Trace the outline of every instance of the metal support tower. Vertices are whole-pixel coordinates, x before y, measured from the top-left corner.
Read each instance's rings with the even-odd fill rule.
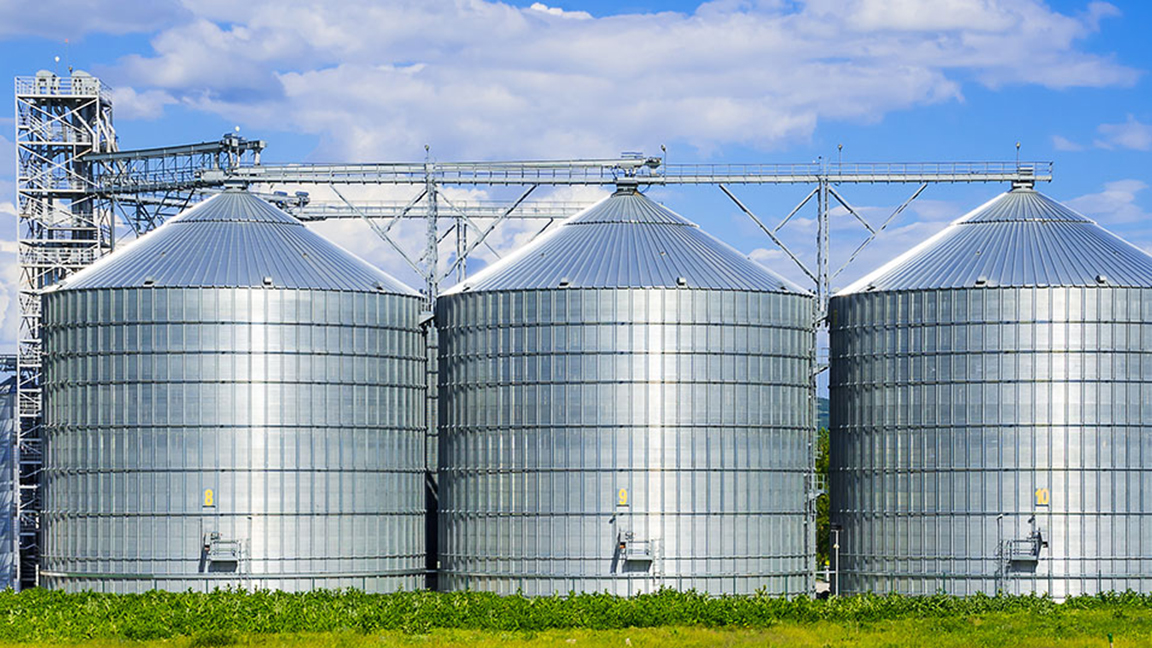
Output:
[[[434,316],[441,277],[439,273],[439,190],[435,180],[430,151],[426,148],[424,198],[426,202],[426,243],[422,267],[425,283],[423,291],[426,302],[426,310],[421,317],[421,324],[425,327],[426,361],[425,422],[426,426],[425,478],[427,507],[426,542],[428,549],[428,585],[430,589],[437,589],[436,575],[438,568],[436,561],[438,542],[438,523],[437,519],[439,502],[438,483],[439,458],[438,435],[438,376],[439,372],[438,333],[435,323]]]
[[[42,448],[40,295],[43,289],[100,258],[114,246],[113,218],[97,196],[93,165],[83,159],[85,154],[115,151],[116,144],[109,89],[97,79],[79,71],[66,78],[43,71],[34,76],[15,79],[15,141],[17,153],[17,190],[20,321],[17,354],[17,454],[20,473],[16,500],[21,549],[18,579],[23,588],[37,583],[38,537],[39,481],[43,458]]]

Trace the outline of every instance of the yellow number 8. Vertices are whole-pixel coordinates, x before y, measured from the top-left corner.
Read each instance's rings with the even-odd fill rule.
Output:
[[[206,489],[204,492],[204,507],[214,507],[214,493],[212,489]]]
[[[618,493],[618,506],[624,506],[628,505],[628,494],[627,489],[621,488]]]

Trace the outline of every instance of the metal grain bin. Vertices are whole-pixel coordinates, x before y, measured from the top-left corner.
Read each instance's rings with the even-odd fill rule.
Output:
[[[933,238],[836,295],[831,302],[831,521],[840,524],[841,592],[969,593],[998,591],[1048,593],[1057,598],[1109,590],[1152,590],[1152,408],[1152,258],[1084,217],[1028,188],[1017,188],[964,216]]]
[[[813,426],[810,381],[814,343],[813,298],[633,189],[623,188],[546,236],[447,292],[438,302],[441,354],[440,586],[532,595],[577,591],[627,594],[669,587],[721,594],[766,591],[775,594],[804,594],[813,591],[814,548],[806,503]]]
[[[17,480],[18,462],[16,435],[16,383],[17,377],[13,376],[0,383],[0,588],[17,588],[17,568],[19,560],[19,536],[16,515]]]
[[[300,222],[246,192],[228,191],[200,204],[64,282],[44,297],[46,440],[44,526],[41,583],[53,589],[131,592],[151,589],[200,590],[232,586],[298,590],[351,587],[374,591],[421,587],[425,568],[423,466],[423,341],[417,322],[422,302],[412,290],[306,229]]]

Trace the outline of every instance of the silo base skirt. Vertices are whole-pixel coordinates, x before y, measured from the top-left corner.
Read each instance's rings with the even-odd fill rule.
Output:
[[[41,572],[41,584],[44,588],[72,592],[89,591],[113,593],[140,593],[150,591],[165,591],[182,592],[190,590],[198,592],[210,592],[218,589],[273,590],[296,592],[323,590],[355,589],[371,593],[382,593],[423,589],[426,575],[422,569],[398,573],[328,574],[260,574],[208,576],[200,574],[138,575]]]
[[[711,576],[665,575],[582,577],[550,575],[497,575],[465,574],[457,572],[441,572],[439,578],[441,591],[483,591],[506,595],[519,593],[528,596],[544,596],[573,593],[608,593],[621,596],[629,596],[657,591],[662,589],[689,590],[715,595],[747,595],[762,590],[774,595],[789,596],[811,595],[814,590],[814,581],[809,573],[766,575],[719,575]]]

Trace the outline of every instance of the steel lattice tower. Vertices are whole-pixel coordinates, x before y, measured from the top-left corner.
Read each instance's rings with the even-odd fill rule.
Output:
[[[17,189],[20,320],[19,324],[16,419],[17,453],[20,472],[16,511],[20,532],[21,555],[18,579],[23,588],[37,583],[39,487],[40,472],[43,462],[42,439],[40,296],[44,289],[98,259],[113,248],[112,213],[94,191],[94,165],[84,160],[85,154],[115,151],[116,145],[109,89],[97,79],[80,71],[63,78],[45,70],[32,77],[18,77],[15,81],[15,128],[17,156]]]

